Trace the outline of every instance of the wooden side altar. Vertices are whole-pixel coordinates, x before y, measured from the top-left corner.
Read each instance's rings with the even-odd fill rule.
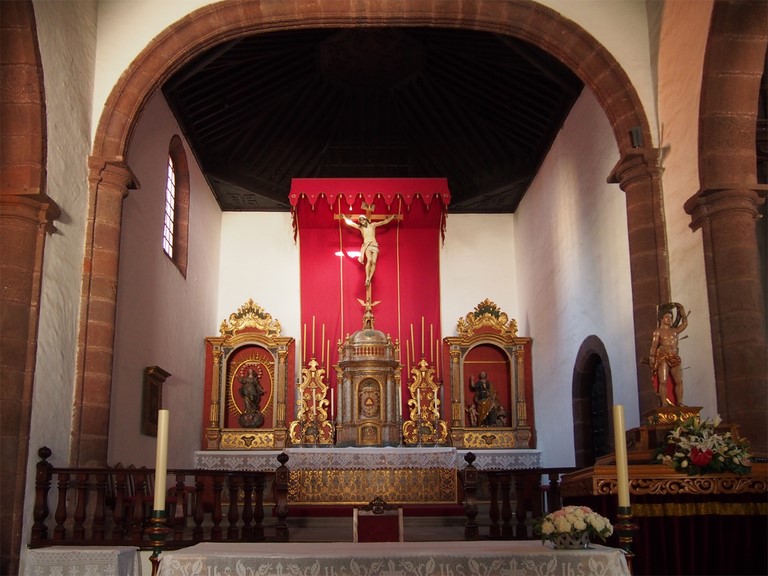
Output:
[[[650,425],[627,431],[628,445],[633,449],[628,452],[628,474],[632,520],[637,528],[633,536],[632,548],[634,553],[633,572],[634,576],[666,574],[689,575],[768,574],[768,464],[753,457],[750,474],[714,473],[692,476],[680,473],[667,465],[652,463],[654,449],[674,423],[663,415],[679,408],[658,409],[662,417],[649,418]],[[585,505],[615,521],[617,517],[617,471],[615,458],[611,455],[599,460],[594,466],[563,476],[560,489],[564,505]],[[616,531],[608,545],[619,546]],[[725,429],[736,431],[738,427],[725,425]],[[682,407],[698,414],[698,408]]]

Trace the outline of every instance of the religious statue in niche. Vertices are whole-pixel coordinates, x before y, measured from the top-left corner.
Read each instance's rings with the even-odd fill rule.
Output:
[[[500,422],[506,422],[506,413],[498,402],[496,392],[488,378],[486,372],[480,372],[476,383],[470,376],[469,388],[474,394],[473,404],[467,409],[472,427],[473,426],[487,427],[504,425]]]
[[[261,411],[261,400],[265,392],[261,385],[259,375],[252,365],[248,365],[243,370],[244,373],[237,378],[240,385],[239,392],[244,401],[245,411],[241,413],[238,420],[241,426],[248,428],[256,428],[261,427],[264,423],[264,417]]]
[[[681,303],[671,302],[660,305],[658,309],[658,327],[653,334],[649,360],[652,370],[652,382],[659,401],[659,405],[683,406],[683,376],[678,344],[680,335],[688,326],[688,315]]]
[[[366,381],[361,384],[359,391],[359,416],[362,418],[378,418],[380,413],[380,391],[377,383],[373,381]]]

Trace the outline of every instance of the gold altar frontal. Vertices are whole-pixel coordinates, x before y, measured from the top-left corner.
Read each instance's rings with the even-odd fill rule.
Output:
[[[339,504],[350,505],[366,504],[378,495],[389,504],[455,504],[457,500],[457,477],[455,468],[446,469],[442,468],[435,469],[392,468],[367,470],[359,469],[348,470],[342,469],[302,470],[291,471],[289,475],[289,504]]]

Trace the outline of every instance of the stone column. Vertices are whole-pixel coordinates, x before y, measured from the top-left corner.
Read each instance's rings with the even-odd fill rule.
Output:
[[[47,230],[52,229],[52,221],[61,214],[55,203],[44,195],[4,194],[0,194],[0,302],[0,371],[2,378],[0,389],[0,443],[2,455],[0,464],[0,523],[2,527],[2,573],[12,573],[17,562],[22,539],[21,535],[31,419],[32,396],[36,358],[43,255]]]
[[[766,323],[765,292],[761,284],[758,247],[755,223],[759,216],[758,208],[765,200],[768,187],[763,185],[756,189],[740,188],[703,189],[686,202],[685,209],[692,217],[691,228],[702,230],[713,348],[718,410],[724,420],[740,425],[742,434],[750,439],[754,449],[767,450],[768,424],[765,418],[768,384],[768,346],[766,342]]]
[[[651,382],[651,372],[647,360],[653,333],[656,327],[657,305],[670,300],[669,274],[659,169],[657,163],[658,151],[654,149],[634,148],[624,154],[608,179],[609,183],[618,183],[626,195],[631,277],[637,366],[638,392],[640,414],[657,407],[657,403]]]
[[[83,285],[79,326],[77,364],[72,424],[72,443],[70,461],[72,466],[105,465],[107,456],[116,306],[122,203],[133,183],[133,175],[125,163],[92,157],[89,159],[90,209],[86,226],[86,242],[83,269]]]

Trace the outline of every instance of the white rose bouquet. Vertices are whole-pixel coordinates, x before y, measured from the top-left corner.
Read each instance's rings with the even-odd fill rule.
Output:
[[[589,542],[594,536],[598,537],[603,541],[613,533],[613,527],[609,520],[585,506],[567,506],[549,514],[534,525],[535,534],[541,534],[542,542],[551,541],[558,547],[565,540]]]

